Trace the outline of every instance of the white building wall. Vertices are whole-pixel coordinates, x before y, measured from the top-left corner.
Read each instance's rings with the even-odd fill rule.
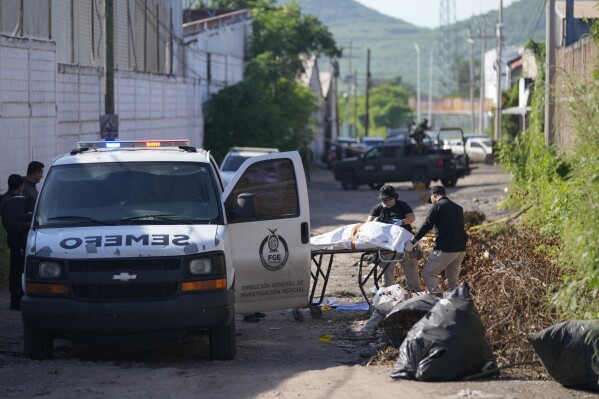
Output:
[[[8,175],[15,173],[25,175],[28,162],[34,159],[47,163],[56,154],[56,118],[57,112],[55,104],[56,92],[56,77],[55,44],[49,41],[20,39],[0,36],[0,192],[6,192]]]
[[[492,98],[494,106],[496,104],[497,90],[497,74],[495,66],[497,55],[497,49],[493,49],[485,52],[485,64],[484,68],[485,74],[485,98]],[[517,57],[522,51],[516,47],[509,47],[502,50],[502,54],[501,71],[502,71],[501,82],[502,90],[508,90],[510,86],[509,79],[509,75],[507,69],[507,62]]]
[[[69,151],[75,147],[77,141],[90,140],[101,140],[99,132],[99,116],[104,113],[103,74],[99,68],[57,64],[55,43],[48,41],[0,36],[0,192],[7,191],[7,177],[13,173],[25,174],[28,163],[34,159],[48,165],[55,156]],[[199,91],[199,81],[195,79],[145,73],[115,71],[115,111],[119,116],[119,139],[168,139],[189,138],[194,146],[203,146],[203,119]]]
[[[251,19],[235,21],[222,26],[184,37],[186,42],[193,42],[188,46],[187,63],[191,70],[196,72],[186,71],[188,77],[191,73],[193,77],[202,81],[201,90],[202,102],[207,101],[210,94],[217,92],[226,86],[235,84],[243,79],[245,47],[248,40],[248,35],[252,34]],[[208,81],[208,54],[210,54],[210,81]]]

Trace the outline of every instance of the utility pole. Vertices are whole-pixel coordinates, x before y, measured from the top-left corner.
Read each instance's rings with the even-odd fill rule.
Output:
[[[486,17],[483,17],[483,28],[482,33],[478,36],[481,36],[483,40],[483,43],[481,51],[481,66],[480,89],[480,93],[479,128],[479,132],[482,133],[484,129],[485,105],[485,63],[486,41],[487,37],[486,26]]]
[[[345,122],[347,135],[351,137],[350,127],[351,125],[350,121],[351,93],[353,78],[352,74],[351,76],[352,70],[351,60],[352,58],[352,39],[349,39],[349,47],[348,68],[348,72],[345,77],[347,85],[346,97],[345,112]]]
[[[432,121],[432,98],[433,66],[433,50],[431,49],[430,51],[429,70],[428,103],[428,120],[431,127],[433,126]]]
[[[497,141],[501,138],[502,100],[501,78],[502,70],[502,65],[503,27],[502,21],[503,5],[503,0],[500,0],[500,4],[498,16],[498,21],[496,26],[497,42],[497,60],[496,64],[497,74],[497,97],[495,125],[494,139]]]
[[[545,142],[546,146],[549,146],[554,143],[555,139],[554,134],[554,118],[555,106],[553,90],[555,79],[555,0],[547,0],[546,5],[546,64],[545,68],[546,72],[545,85]]]
[[[371,81],[370,64],[370,47],[367,50],[367,68],[366,79],[365,112],[365,132],[364,136],[368,137],[369,133],[369,93]]]
[[[472,38],[470,28],[467,31],[467,41],[469,44],[469,52],[470,56],[469,69],[470,97],[471,119],[471,132],[474,133],[475,131],[475,117],[474,94],[474,68],[473,61],[474,63],[473,49],[474,39]]]
[[[357,102],[358,94],[358,80],[357,82],[358,73],[357,69],[355,70],[354,71],[353,77],[354,97],[354,127],[355,125],[354,133],[353,137],[357,137],[358,114],[358,100]]]
[[[114,114],[114,64],[113,41],[113,0],[104,0],[104,23],[105,51],[104,74],[105,82],[104,80],[105,110],[105,114]]]
[[[104,39],[105,49],[104,72],[104,98],[105,114],[100,116],[100,130],[101,136],[107,140],[114,140],[118,135],[118,117],[115,113],[114,104],[114,58],[113,47],[113,0],[104,0]]]
[[[417,63],[416,67],[417,71],[417,79],[416,83],[417,91],[416,107],[417,113],[417,118],[416,116],[417,123],[420,123],[421,117],[421,108],[420,101],[421,103],[420,90],[420,50],[418,44],[415,43],[414,46],[416,50],[417,59]]]

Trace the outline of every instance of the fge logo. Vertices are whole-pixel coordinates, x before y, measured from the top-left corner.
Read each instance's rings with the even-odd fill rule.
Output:
[[[260,246],[259,252],[261,261],[264,267],[269,270],[274,271],[281,269],[284,266],[288,259],[289,255],[288,247],[286,242],[281,235],[276,235],[276,229],[273,230],[269,229],[271,234],[264,238]]]

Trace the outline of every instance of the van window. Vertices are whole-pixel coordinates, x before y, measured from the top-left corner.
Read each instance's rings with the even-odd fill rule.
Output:
[[[215,179],[210,164],[173,162],[124,162],[120,163],[76,164],[51,167],[39,199],[39,204],[34,220],[37,227],[53,227],[85,224],[89,225],[166,224],[193,224],[222,223],[223,218]]]
[[[250,219],[232,220],[230,223],[264,219],[298,217],[300,213],[299,208],[299,200],[295,175],[292,161],[288,159],[273,159],[255,163],[248,167],[240,178],[226,201],[226,209],[237,209],[237,199],[240,193],[254,193],[254,217]]]

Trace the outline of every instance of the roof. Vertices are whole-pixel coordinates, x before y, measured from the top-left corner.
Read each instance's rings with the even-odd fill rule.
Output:
[[[593,0],[587,1],[576,0],[578,1],[574,1],[574,19],[599,19],[599,11],[597,8],[596,1]],[[560,0],[555,1],[556,10],[563,19],[566,15],[566,1]]]

